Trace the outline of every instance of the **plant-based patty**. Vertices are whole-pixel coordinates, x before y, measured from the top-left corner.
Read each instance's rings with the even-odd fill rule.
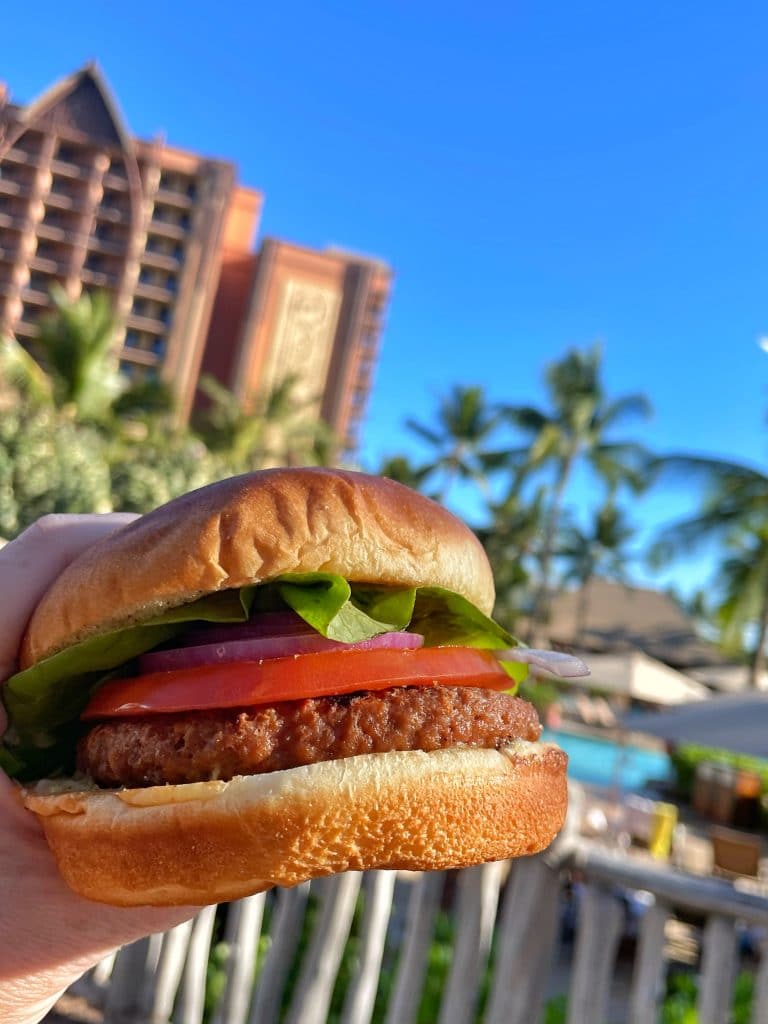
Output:
[[[534,708],[525,701],[503,693],[468,687],[437,686],[397,688],[348,696],[309,699],[244,710],[199,713],[105,722],[92,728],[80,742],[77,767],[103,786],[142,786],[186,783],[263,773],[364,754],[409,750],[431,751],[459,745],[495,748],[514,739],[537,741],[542,731]]]

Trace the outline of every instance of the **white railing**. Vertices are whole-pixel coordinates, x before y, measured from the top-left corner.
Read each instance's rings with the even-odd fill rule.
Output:
[[[369,1024],[383,979],[387,978],[385,1024],[411,1024],[417,1017],[439,910],[451,907],[452,957],[434,1009],[435,1024],[470,1024],[476,1020],[483,982],[487,988],[482,1024],[535,1024],[541,1019],[561,930],[562,885],[575,872],[584,879],[569,978],[567,1024],[601,1024],[608,1020],[612,978],[626,919],[621,892],[642,890],[654,896],[640,922],[631,982],[620,1020],[636,1024],[657,1024],[666,971],[664,935],[668,920],[679,911],[699,917],[703,925],[697,1012],[699,1024],[724,1024],[728,1022],[737,962],[737,922],[768,928],[768,897],[737,891],[728,881],[690,876],[668,866],[638,860],[578,838],[570,830],[545,854],[506,864],[491,864],[458,872],[403,876],[390,872],[349,873],[265,896],[261,894],[229,905],[224,926],[225,980],[209,1019],[212,1024],[326,1024],[340,968],[347,952],[343,1001],[334,1011],[341,1024]],[[201,1024],[212,940],[215,936],[216,908],[206,908],[190,923],[128,947],[90,973],[74,988],[103,1010],[105,1024]],[[768,938],[756,971],[752,1024],[768,1022]],[[256,979],[259,943],[268,951]],[[351,933],[355,957],[348,955]]]

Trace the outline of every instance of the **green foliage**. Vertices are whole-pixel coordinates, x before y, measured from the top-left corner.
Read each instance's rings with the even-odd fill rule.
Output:
[[[567,1016],[567,996],[561,994],[548,1001],[545,1007],[543,1024],[566,1024]]]
[[[768,474],[746,465],[721,459],[676,455],[657,460],[656,471],[662,481],[671,483],[678,479],[688,488],[699,486],[702,493],[700,508],[695,515],[677,523],[662,532],[649,553],[650,564],[656,568],[675,557],[694,552],[703,545],[714,542],[720,545],[721,553],[710,587],[715,597],[709,599],[723,644],[732,653],[748,655],[750,664],[750,682],[755,687],[764,667],[768,637]]]
[[[0,412],[0,536],[10,539],[41,516],[49,513],[109,511],[112,507],[109,473],[102,436],[91,428],[80,426],[69,417],[50,407],[33,407],[17,404]]]
[[[698,995],[698,986],[694,976],[685,972],[671,972],[668,978],[666,995],[660,1011],[659,1024],[698,1024],[699,1017],[695,1008]],[[728,1024],[750,1024],[752,1017],[752,1008],[754,996],[754,977],[747,972],[741,972],[735,981],[731,1013]]]
[[[244,403],[213,377],[204,375],[198,384],[208,403],[195,417],[195,428],[211,452],[223,457],[232,474],[275,465],[301,465],[326,464],[331,460],[338,445],[330,429],[315,413],[316,397],[300,394],[300,382],[296,376],[287,376],[267,394],[253,398]]]
[[[768,761],[749,756],[692,744],[686,744],[675,747],[670,755],[679,791],[686,799],[691,797],[697,766],[703,762],[712,762],[759,775],[761,782],[761,791],[768,794]]]
[[[115,351],[116,319],[108,293],[84,293],[73,301],[59,285],[50,290],[54,310],[41,319],[38,343],[52,376],[54,395],[59,406],[72,406],[78,419],[91,422],[103,422],[111,414],[113,403],[127,387],[126,379],[120,375]]]
[[[502,421],[501,410],[496,406],[489,404],[481,387],[455,386],[449,395],[440,402],[437,415],[437,427],[432,427],[410,418],[406,426],[434,451],[434,458],[428,468],[414,470],[419,479],[436,483],[438,497],[443,501],[448,498],[455,484],[460,481],[472,481],[485,492],[489,475],[504,468],[509,462],[506,449],[495,450],[492,444],[496,432]],[[390,471],[409,468],[406,459],[389,460]]]
[[[457,386],[440,402],[432,424],[410,419],[406,425],[433,454],[430,464],[417,465],[404,455],[393,456],[380,467],[382,473],[429,493],[434,490],[441,500],[450,500],[457,485],[475,490],[483,505],[483,522],[478,531],[494,570],[497,587],[497,617],[512,631],[522,616],[539,627],[546,623],[553,584],[562,568],[572,583],[606,569],[621,576],[628,556],[625,547],[630,531],[616,497],[622,491],[641,492],[651,481],[647,449],[633,440],[616,440],[614,435],[626,422],[650,415],[650,402],[642,395],[627,395],[614,399],[606,394],[602,380],[602,355],[597,347],[586,350],[573,349],[547,367],[544,374],[548,401],[545,407],[491,403],[480,387]],[[610,500],[596,511],[588,533],[580,531],[566,518],[566,503],[574,474],[581,463],[590,466]]]
[[[211,1020],[217,1005],[224,993],[227,979],[226,965],[231,953],[230,945],[222,940],[212,945],[206,970],[206,977],[203,1020],[206,1022]]]
[[[175,497],[228,475],[225,463],[210,452],[202,441],[187,433],[177,431],[164,437],[157,432],[144,440],[123,438],[112,444],[108,454],[112,500],[114,508],[124,511],[143,513]]]

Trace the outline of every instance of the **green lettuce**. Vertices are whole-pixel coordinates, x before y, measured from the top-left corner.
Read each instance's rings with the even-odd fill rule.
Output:
[[[17,778],[35,778],[70,769],[76,739],[81,731],[79,717],[96,688],[130,660],[181,633],[193,622],[244,623],[252,613],[288,606],[325,637],[349,644],[387,632],[406,629],[423,635],[426,646],[449,645],[501,650],[519,645],[515,639],[462,596],[441,588],[399,588],[352,584],[340,576],[326,572],[284,576],[269,584],[220,592],[166,612],[147,621],[80,642],[11,677],[4,686],[3,697],[10,725],[0,746],[0,767]],[[501,663],[516,685],[528,675],[526,665],[505,662]]]

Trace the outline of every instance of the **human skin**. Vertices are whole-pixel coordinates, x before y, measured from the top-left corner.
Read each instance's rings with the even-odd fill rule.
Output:
[[[113,908],[86,900],[73,893],[61,879],[36,817],[21,805],[18,787],[0,771],[0,1020],[5,1024],[35,1024],[42,1019],[62,992],[90,967],[115,948],[152,933],[164,931],[191,917],[197,908]],[[67,515],[45,516],[0,551],[0,681],[14,673],[23,631],[34,608],[53,579],[83,550],[135,517],[125,514],[79,516]],[[5,731],[6,719],[0,704],[0,736]]]

